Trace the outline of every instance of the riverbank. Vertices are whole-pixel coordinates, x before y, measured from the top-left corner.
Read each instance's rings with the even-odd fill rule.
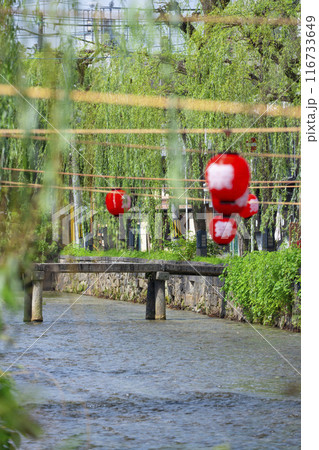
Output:
[[[224,318],[239,321],[245,321],[242,307],[234,304],[230,299],[225,300],[222,280],[217,276],[201,276],[173,275],[166,283],[166,302],[168,307],[176,309],[188,310],[214,317]],[[147,281],[145,274],[117,273],[96,274],[78,273],[71,274],[67,273],[52,274],[45,281],[45,289],[78,294],[83,293],[97,297],[139,303],[145,303],[147,294]],[[286,310],[276,319],[274,326],[293,331],[300,331],[300,299],[295,291],[295,302],[291,311]],[[145,262],[145,259],[133,258],[101,257],[78,257],[65,255],[60,257],[59,262]]]

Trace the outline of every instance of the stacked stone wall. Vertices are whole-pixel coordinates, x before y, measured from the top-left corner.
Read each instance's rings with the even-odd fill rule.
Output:
[[[223,283],[218,276],[171,275],[166,284],[166,302],[169,308],[185,309],[211,316],[230,319],[244,322],[242,309],[234,305],[230,300],[224,301]],[[146,303],[148,281],[145,273],[109,273],[101,274],[79,273],[61,273],[59,274],[50,274],[50,279],[47,279],[47,287],[63,292],[80,293],[110,299],[140,303]],[[295,292],[295,303],[292,312],[288,312],[278,319],[275,325],[279,327],[299,331],[300,327],[300,299]],[[74,257],[64,256],[60,258],[60,262],[132,262],[131,258],[93,257]],[[134,259],[135,262],[146,262],[141,259]]]

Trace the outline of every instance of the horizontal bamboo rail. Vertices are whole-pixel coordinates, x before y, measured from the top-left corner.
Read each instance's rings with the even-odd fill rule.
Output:
[[[255,16],[247,17],[232,15],[234,16],[220,15],[211,15],[195,14],[182,16],[181,14],[172,14],[162,13],[154,10],[154,14],[159,13],[158,17],[149,18],[149,11],[145,17],[145,12],[142,8],[130,9],[130,17],[122,13],[115,17],[108,11],[92,11],[92,18],[97,21],[103,19],[127,21],[134,17],[136,23],[139,20],[150,22],[155,21],[170,23],[186,22],[187,23],[200,23],[234,25],[258,25],[281,26],[298,26],[300,23],[300,19],[295,17],[275,17]],[[4,14],[20,14],[24,16],[32,16],[38,18],[40,14],[45,19],[46,15],[44,11],[34,10],[26,8],[0,8],[0,11]],[[61,10],[53,12],[47,17],[61,19],[82,18],[81,10],[70,9],[68,10]]]
[[[218,101],[212,100],[170,97],[152,96],[146,96],[130,94],[116,94],[99,92],[74,90],[69,92],[62,90],[55,90],[43,87],[31,87],[24,89],[7,84],[0,84],[0,96],[19,96],[26,97],[30,99],[49,99],[62,100],[69,99],[76,102],[82,102],[94,104],[103,104],[127,106],[150,107],[164,109],[176,109],[207,112],[211,112],[231,114],[242,114],[262,116],[278,116],[301,119],[301,106],[290,106],[284,107],[273,104],[247,104],[236,102]]]
[[[115,142],[106,142],[94,140],[85,140],[77,139],[75,144],[80,145],[92,145],[110,147],[122,147],[132,149],[154,150],[161,151],[170,151],[173,149],[167,147],[136,144],[121,143]],[[268,158],[285,158],[300,159],[302,155],[298,154],[267,153],[245,152],[240,152],[241,156]],[[20,139],[29,138],[33,140],[44,141],[50,140],[50,136],[40,136],[32,135],[4,133],[0,136],[8,138]],[[301,128],[297,127],[292,128],[284,128],[280,129],[272,128],[266,128],[267,132],[271,133],[288,132],[299,132]],[[197,149],[181,148],[180,152],[195,153],[204,155],[214,153],[210,150],[202,149]],[[225,130],[221,130],[221,132],[225,132]],[[243,134],[245,129],[243,127]],[[205,131],[203,128],[203,134]]]
[[[206,183],[206,180],[196,179],[177,179],[173,178],[143,177],[131,177],[112,175],[88,174],[70,172],[56,171],[55,173],[59,175],[75,176],[95,178],[130,179],[142,180],[167,181],[174,181],[193,182],[197,182]],[[261,184],[270,183],[275,183],[288,184],[301,183],[301,180],[251,180],[250,183],[257,183]],[[46,173],[47,171],[42,170],[30,169],[16,168],[0,167],[0,170],[10,171],[15,172],[38,173]],[[162,189],[164,187],[158,187],[158,189]],[[193,186],[192,189],[196,189]],[[153,189],[156,187],[152,187]]]
[[[49,185],[18,182],[5,181],[1,180],[0,183],[7,187],[26,188],[44,188],[48,189],[69,190],[75,191],[74,190],[90,192],[101,193],[106,194],[113,191],[109,189],[107,190],[100,188],[102,189],[92,188],[73,187]],[[209,200],[204,198],[185,197],[184,195],[190,188],[181,188],[181,191],[184,191],[183,195],[179,196],[168,196],[164,198],[159,194],[144,194],[134,193],[134,196],[141,197],[150,197],[166,201],[171,199],[184,200],[198,201],[202,202],[206,202]],[[267,204],[296,205],[300,205],[300,202],[269,202],[259,201],[260,204]]]

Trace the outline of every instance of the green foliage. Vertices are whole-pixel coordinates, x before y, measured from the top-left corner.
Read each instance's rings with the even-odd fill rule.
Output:
[[[59,246],[52,238],[52,226],[51,217],[42,217],[42,221],[38,226],[35,231],[35,237],[33,245],[30,248],[29,258],[36,262],[46,262],[54,260],[57,258],[59,250]]]
[[[225,260],[217,256],[221,253],[208,253],[208,257],[196,257],[196,240],[195,243],[195,251],[194,248],[194,244],[191,240],[189,245],[187,240],[181,240],[182,247],[176,242],[166,242],[164,250],[158,250],[149,252],[130,250],[119,250],[113,249],[105,251],[93,251],[91,252],[73,244],[67,246],[61,251],[61,255],[80,257],[84,256],[111,257],[122,257],[141,258],[149,260],[168,260],[183,261],[187,260],[208,262],[212,264],[222,264]],[[188,251],[189,258],[185,258]],[[182,253],[185,249],[186,253]]]
[[[0,448],[10,450],[18,448],[21,443],[21,436],[24,436],[34,438],[40,434],[40,428],[21,404],[21,400],[18,395],[13,382],[11,378],[5,375],[1,375],[0,380]]]
[[[282,315],[286,313],[291,313],[294,301],[294,285],[301,282],[300,272],[301,258],[301,250],[297,248],[290,248],[275,252],[255,252],[247,254],[243,257],[236,257],[229,258],[226,262],[227,265],[221,278],[224,280],[224,290],[226,295],[226,299],[233,301],[235,305],[242,307],[246,318],[250,321],[266,324],[272,324]]]
[[[17,259],[13,257],[9,257],[4,265],[0,265],[0,304],[2,303],[8,308],[15,310],[19,309],[20,303],[17,299],[19,290],[21,291],[21,285],[18,277],[19,275],[19,264]],[[0,313],[0,322],[2,326],[2,317]]]
[[[185,260],[194,260],[196,257],[196,237],[187,239],[180,238],[175,240],[165,242],[165,246],[170,250],[178,255],[178,259]],[[209,239],[207,242],[207,257],[209,258],[218,256],[222,255],[223,251],[220,246],[219,246],[213,241]]]
[[[191,260],[195,257],[196,253],[196,239],[188,239],[188,240],[181,238],[178,239],[166,242],[165,245],[167,248],[178,255],[178,259],[183,260]]]

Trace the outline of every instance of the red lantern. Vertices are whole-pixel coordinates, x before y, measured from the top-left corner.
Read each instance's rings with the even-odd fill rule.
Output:
[[[217,244],[224,244],[222,245],[229,244],[233,240],[236,234],[237,230],[237,224],[235,220],[228,217],[224,217],[220,215],[214,217],[211,221],[209,225],[210,233],[213,239]]]
[[[208,162],[205,173],[207,185],[212,197],[215,197],[222,201],[234,201],[245,193],[248,187],[250,176],[249,166],[245,159],[237,154],[226,153],[217,155]]]
[[[120,189],[116,190],[116,189],[107,194],[105,200],[106,206],[108,210],[112,215],[117,216],[126,212],[130,209],[131,205],[131,199],[129,195],[123,190]]]
[[[255,195],[251,194],[249,194],[247,204],[243,210],[239,213],[241,217],[245,218],[249,218],[251,217],[258,212],[259,207],[259,203],[257,198]]]
[[[240,213],[245,207],[247,203],[249,191],[247,189],[244,194],[233,202],[229,202],[221,201],[217,198],[216,197],[212,197],[212,203],[213,207],[216,211],[225,215],[228,216],[235,213]]]

